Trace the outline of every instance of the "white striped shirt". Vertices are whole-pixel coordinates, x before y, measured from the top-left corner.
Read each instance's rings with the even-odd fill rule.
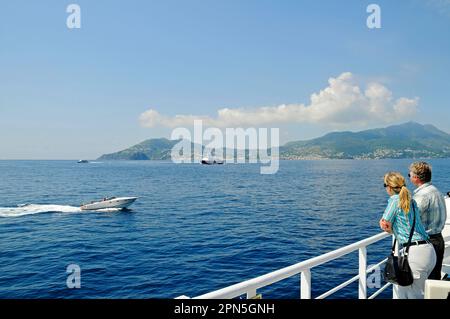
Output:
[[[444,197],[434,185],[430,183],[426,183],[417,188],[414,192],[414,196],[413,197],[417,204],[419,208],[421,215],[421,220],[428,234],[432,235],[440,233],[444,228],[447,217],[445,201]]]

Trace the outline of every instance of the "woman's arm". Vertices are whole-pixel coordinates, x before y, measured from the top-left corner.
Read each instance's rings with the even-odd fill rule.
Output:
[[[391,197],[388,202],[388,204],[381,219],[380,220],[380,226],[382,230],[388,232],[388,233],[392,233],[392,225],[396,217],[396,215],[398,208],[398,200]]]

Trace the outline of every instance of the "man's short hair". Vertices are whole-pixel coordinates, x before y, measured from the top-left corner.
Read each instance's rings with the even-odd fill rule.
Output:
[[[416,162],[410,165],[410,171],[414,174],[419,178],[421,182],[426,183],[430,182],[432,177],[432,170],[431,165],[425,162]]]

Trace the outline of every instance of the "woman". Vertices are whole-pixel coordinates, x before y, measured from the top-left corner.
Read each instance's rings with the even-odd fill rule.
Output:
[[[387,192],[390,196],[387,207],[380,222],[380,226],[383,230],[393,234],[397,240],[399,249],[401,249],[399,253],[403,253],[403,246],[407,244],[413,223],[413,215],[415,218],[415,227],[411,242],[408,259],[410,267],[413,273],[414,282],[409,286],[403,287],[398,285],[398,298],[403,299],[423,299],[425,282],[435,265],[436,261],[436,255],[433,247],[429,241],[429,237],[424,228],[421,222],[420,213],[414,200],[411,199],[411,194],[405,184],[405,179],[400,173],[394,172],[389,172],[384,177],[384,186]]]

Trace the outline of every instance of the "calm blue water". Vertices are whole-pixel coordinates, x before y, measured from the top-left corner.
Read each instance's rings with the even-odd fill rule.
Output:
[[[387,201],[382,178],[386,171],[398,170],[406,174],[409,160],[385,160],[373,161],[332,160],[326,161],[282,161],[276,175],[260,175],[258,164],[211,166],[145,161],[78,164],[74,161],[0,161],[0,277],[0,298],[173,298],[183,294],[192,297],[279,269],[379,233],[378,221]],[[312,270],[313,297],[356,275],[358,255],[353,254]],[[77,208],[81,203],[107,196],[140,196],[131,211],[117,213],[79,212]],[[261,290],[264,298],[297,298],[299,294],[299,276]],[[450,164],[448,160],[433,160],[435,184],[443,191],[450,190]],[[81,289],[67,289],[66,266],[77,263],[81,268]],[[368,247],[369,265],[388,255],[390,240]],[[61,212],[45,212],[45,205],[42,210],[7,209],[25,203],[55,205]],[[356,283],[332,297],[337,298],[356,298],[358,288]],[[385,292],[382,297],[389,297],[391,292]]]

